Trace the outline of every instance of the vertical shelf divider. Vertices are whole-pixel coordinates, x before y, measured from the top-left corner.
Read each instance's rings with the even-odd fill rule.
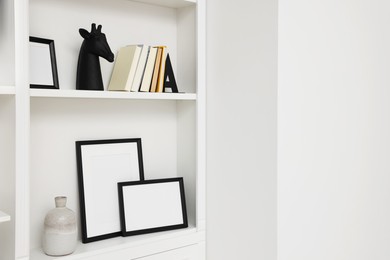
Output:
[[[29,259],[30,236],[29,231],[29,218],[30,214],[29,205],[30,190],[29,185],[29,165],[30,160],[29,156],[30,112],[29,81],[29,44],[29,0],[19,0],[14,2],[15,39],[15,130],[15,187],[15,259],[21,260],[24,259]]]
[[[206,72],[206,22],[205,24],[206,5],[205,0],[197,0],[197,33],[196,37],[197,45],[197,91],[197,113],[196,117],[197,123],[197,149],[196,153],[197,161],[197,192],[197,202],[196,200],[197,208],[197,227],[200,232],[206,229],[206,214],[205,210],[206,200],[206,130]]]

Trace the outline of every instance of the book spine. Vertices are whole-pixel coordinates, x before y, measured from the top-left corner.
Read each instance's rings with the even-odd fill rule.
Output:
[[[161,63],[159,72],[158,77],[157,83],[156,92],[163,92],[163,86],[165,79],[164,80],[165,70],[165,66],[167,54],[167,50],[166,46],[161,46],[162,50],[161,59]]]
[[[156,92],[158,77],[160,69],[161,63],[162,51],[162,47],[157,46],[158,49],[157,52],[156,60],[153,75],[150,90],[150,92]]]

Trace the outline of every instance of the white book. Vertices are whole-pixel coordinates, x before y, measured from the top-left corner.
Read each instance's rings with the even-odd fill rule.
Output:
[[[139,91],[142,79],[144,73],[147,60],[150,48],[150,46],[144,45],[142,45],[142,48],[138,63],[134,78],[134,80],[132,84],[131,91],[136,92],[138,92]]]
[[[147,61],[145,68],[145,70],[142,81],[140,89],[141,92],[149,92],[152,80],[154,70],[157,54],[158,47],[151,47],[149,53]]]
[[[110,91],[130,91],[131,89],[135,74],[140,55],[142,47],[138,45],[130,45],[121,48],[118,52],[115,62],[108,89]]]

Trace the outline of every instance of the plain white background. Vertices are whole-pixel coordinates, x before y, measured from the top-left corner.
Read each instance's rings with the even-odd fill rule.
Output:
[[[230,259],[327,260],[386,260],[390,258],[390,175],[389,152],[390,134],[390,72],[390,15],[390,2],[382,0],[340,1],[301,0],[257,1],[232,1],[208,0],[208,69],[208,190],[208,229],[207,246],[208,260]],[[275,155],[276,136],[276,117],[277,121],[277,159]],[[277,59],[278,69],[274,68]]]
[[[44,85],[53,86],[54,84],[52,72],[53,68],[52,67],[50,52],[50,48],[48,44],[37,43],[32,41],[30,44],[30,84]]]
[[[390,149],[390,29],[390,2],[385,0],[327,0],[279,0],[278,123],[278,260],[369,260],[390,260]]]
[[[132,181],[140,181],[140,170],[138,162],[138,144],[135,142],[124,142],[122,143],[96,144],[81,144],[80,148],[81,158],[82,172],[86,222],[87,237],[89,238],[121,231],[117,186],[117,182]]]
[[[269,260],[276,259],[276,111],[277,77],[277,0],[248,0],[242,1],[208,0],[207,5],[207,254],[208,260]]]
[[[184,224],[182,203],[181,198],[180,183],[177,181],[173,182],[157,183],[142,185],[134,185],[122,186],[123,196],[124,218],[127,232],[136,231],[153,228],[157,228],[182,224]]]

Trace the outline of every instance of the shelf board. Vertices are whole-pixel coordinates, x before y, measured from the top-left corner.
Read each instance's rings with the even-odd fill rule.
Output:
[[[128,0],[131,1],[138,2],[156,5],[168,7],[173,8],[179,8],[194,5],[196,4],[196,0]]]
[[[190,93],[159,93],[137,92],[131,92],[109,91],[97,91],[75,90],[69,90],[47,89],[30,89],[30,96],[33,97],[61,98],[80,98],[103,99],[124,99],[147,100],[196,100],[196,94]]]
[[[15,93],[15,87],[13,86],[0,86],[0,95],[14,95]]]
[[[189,237],[199,239],[198,236],[200,234],[195,227],[190,226],[189,228],[162,232],[153,233],[149,234],[126,237],[120,237],[108,239],[90,243],[84,244],[79,241],[76,248],[75,252],[70,255],[64,256],[59,257],[58,259],[69,260],[83,259],[86,258],[91,259],[95,256],[116,251],[129,249],[133,250],[135,247],[142,246],[156,242],[169,240],[172,239],[176,239],[183,242]],[[57,257],[52,257],[45,255],[41,248],[31,249],[30,256],[30,260],[42,260],[57,259]],[[199,241],[193,242],[195,243]]]
[[[0,223],[3,222],[9,221],[11,219],[9,215],[1,211],[0,212]]]

